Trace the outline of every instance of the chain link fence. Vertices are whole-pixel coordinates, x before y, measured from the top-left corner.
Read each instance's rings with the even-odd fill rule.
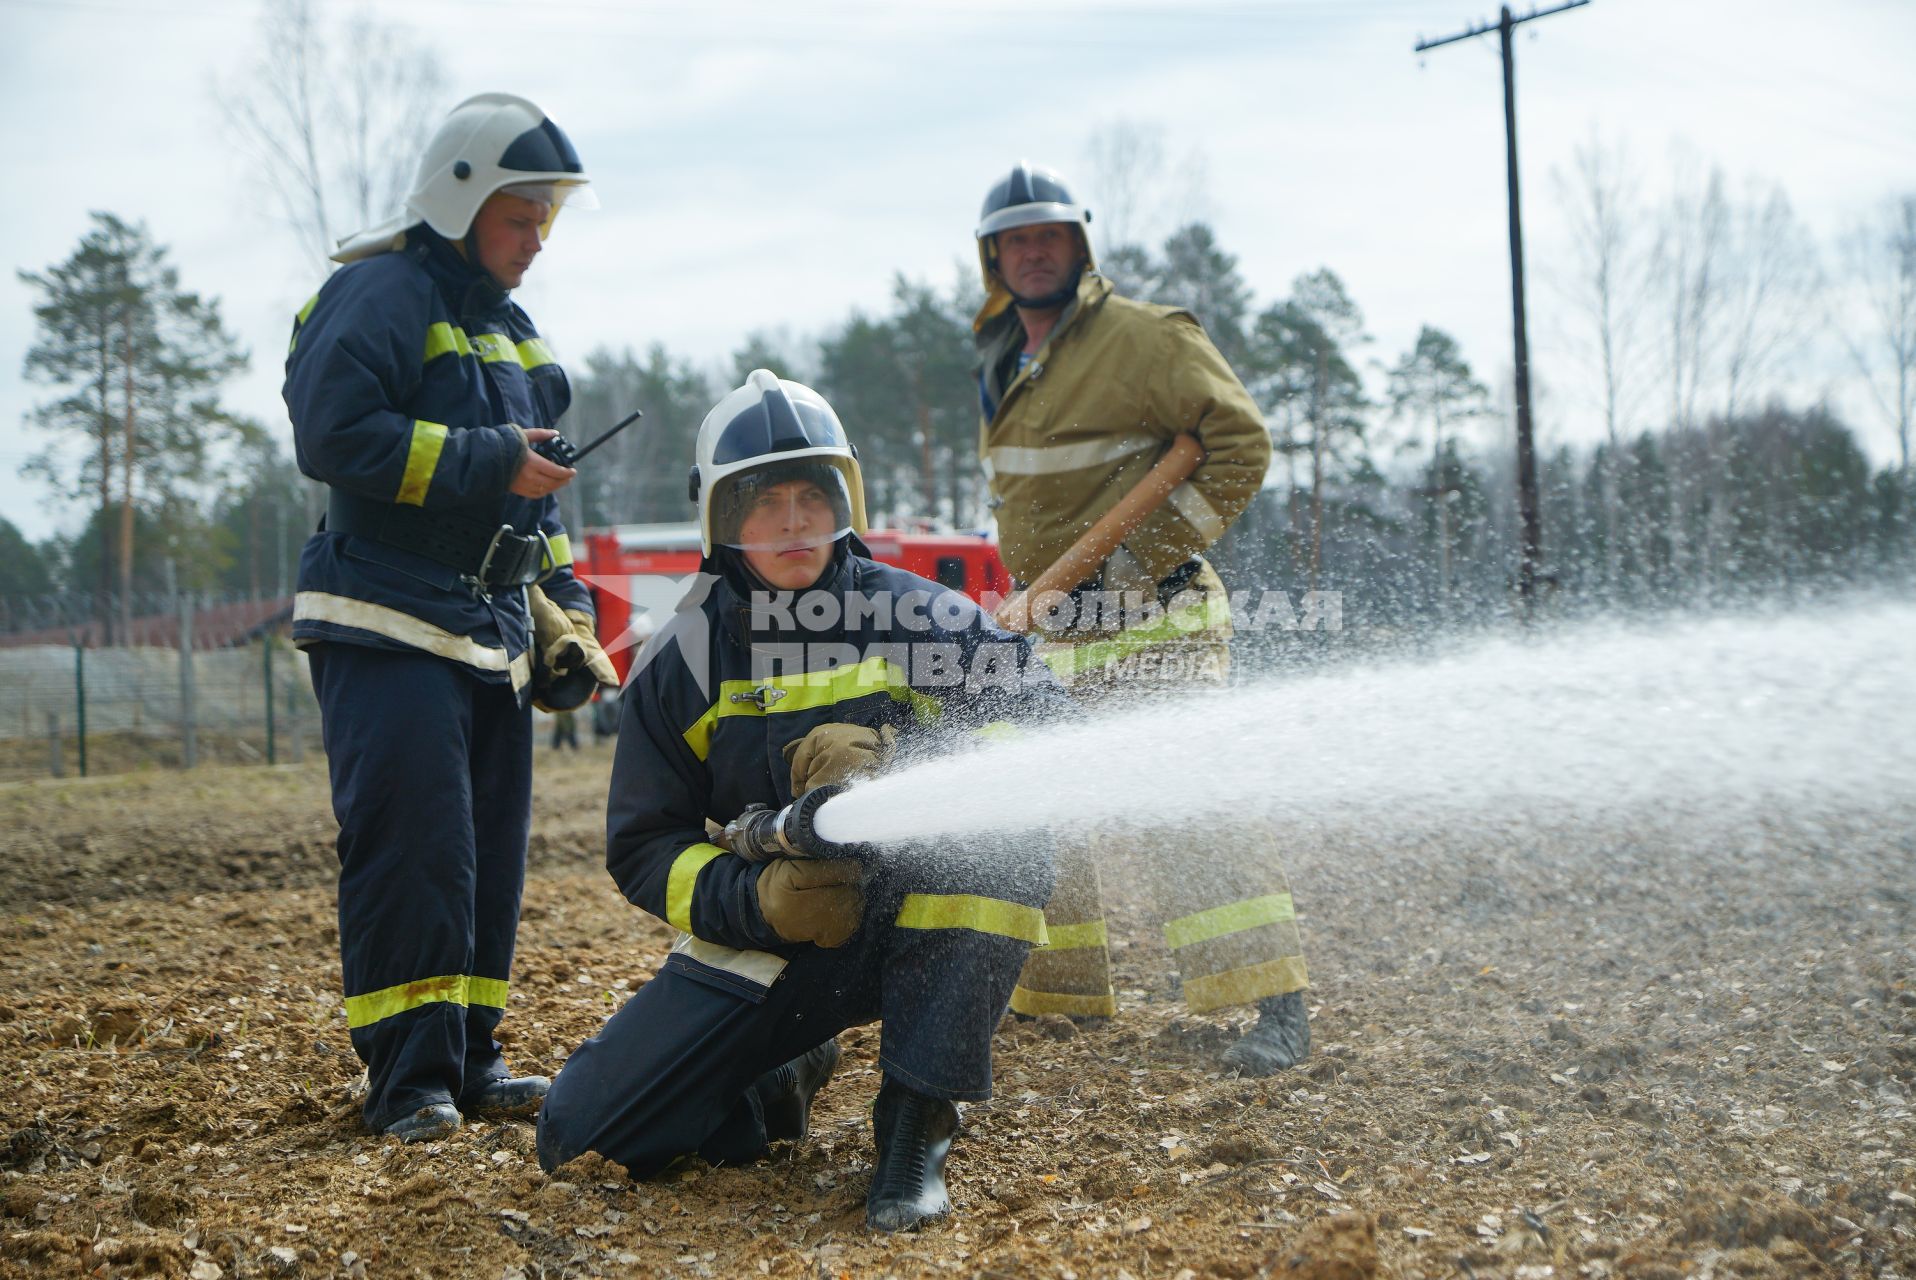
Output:
[[[8,636],[0,652],[0,781],[48,776],[79,776],[148,768],[190,768],[203,763],[294,763],[319,750],[319,718],[305,659],[287,640],[285,602],[265,601],[203,610],[183,602],[170,617],[141,617],[131,644],[103,644],[97,630],[75,626],[62,644],[44,631]]]

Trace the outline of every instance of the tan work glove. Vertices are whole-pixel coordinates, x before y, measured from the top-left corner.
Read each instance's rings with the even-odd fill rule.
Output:
[[[816,727],[803,738],[785,745],[784,756],[791,769],[791,791],[795,797],[819,786],[844,783],[876,774],[888,764],[896,743],[897,731],[889,725],[874,729],[844,723],[830,723]]]
[[[812,943],[825,948],[835,948],[847,942],[863,919],[862,868],[854,859],[826,860],[779,858],[766,863],[755,880],[759,906],[766,921],[783,941],[790,943]]]
[[[617,688],[617,674],[596,638],[593,617],[587,612],[564,610],[550,600],[538,586],[526,590],[534,634],[534,705],[549,712],[575,709],[589,700],[596,685]]]

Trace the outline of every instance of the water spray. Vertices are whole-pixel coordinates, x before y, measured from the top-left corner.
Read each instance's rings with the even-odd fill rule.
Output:
[[[1434,827],[1541,821],[1610,822],[1627,815],[1678,813],[1728,827],[1758,812],[1815,814],[1870,812],[1909,803],[1916,759],[1916,604],[1866,599],[1838,607],[1781,615],[1690,618],[1647,624],[1603,623],[1465,645],[1428,660],[1397,659],[1140,703],[894,771],[861,784],[809,817],[817,840],[945,847],[984,836],[1083,825],[1143,835],[1192,824],[1270,823],[1294,840],[1325,831],[1360,831],[1373,842],[1413,837]],[[953,803],[953,796],[989,797],[989,803]]]

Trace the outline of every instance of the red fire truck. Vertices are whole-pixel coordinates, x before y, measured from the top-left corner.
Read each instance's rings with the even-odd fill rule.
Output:
[[[574,544],[575,570],[593,591],[600,639],[623,681],[641,640],[671,613],[695,577],[700,561],[700,538],[696,523],[623,525],[589,530]],[[872,530],[862,539],[875,558],[963,592],[990,606],[1011,593],[1012,582],[993,539],[983,534]]]

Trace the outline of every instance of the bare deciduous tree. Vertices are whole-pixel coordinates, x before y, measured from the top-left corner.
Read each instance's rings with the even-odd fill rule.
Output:
[[[276,202],[303,255],[323,266],[341,234],[368,226],[397,211],[425,136],[442,112],[444,76],[435,54],[403,29],[379,22],[365,9],[329,29],[315,0],[264,0],[259,42],[252,64],[230,82],[214,86],[214,97],[237,143]]]
[[[1860,334],[1855,323],[1837,326],[1871,395],[1895,431],[1899,449],[1899,471],[1906,487],[1910,478],[1910,439],[1912,419],[1916,417],[1916,192],[1889,199],[1874,218],[1858,223],[1842,242],[1843,265],[1851,287],[1861,292],[1866,300],[1868,331]]]
[[[1660,218],[1656,255],[1656,275],[1661,287],[1665,330],[1664,358],[1668,378],[1670,430],[1687,437],[1697,429],[1720,339],[1725,297],[1724,277],[1729,233],[1729,213],[1721,170],[1713,167],[1706,178],[1699,176],[1693,154],[1678,152],[1675,179]],[[1673,466],[1668,483],[1670,559],[1674,570],[1700,569],[1707,578],[1708,539],[1692,537],[1698,516],[1707,510],[1707,500],[1694,491],[1708,467]]]
[[[1735,210],[1723,290],[1725,319],[1722,360],[1725,418],[1737,418],[1748,406],[1745,399],[1767,377],[1773,377],[1801,347],[1806,335],[1806,321],[1822,283],[1812,243],[1780,186],[1763,187],[1753,182],[1746,201]]]
[[[1618,579],[1621,553],[1617,485],[1625,438],[1632,433],[1646,386],[1642,366],[1647,336],[1641,321],[1651,285],[1652,255],[1648,219],[1642,206],[1637,178],[1622,144],[1606,144],[1596,136],[1576,150],[1573,174],[1553,173],[1553,179],[1571,230],[1576,269],[1567,286],[1573,307],[1585,318],[1577,348],[1587,353],[1596,377],[1606,439],[1600,478],[1606,583]]]
[[[1670,398],[1670,426],[1685,429],[1696,424],[1721,334],[1730,217],[1721,170],[1713,167],[1707,178],[1698,179],[1692,156],[1678,156],[1677,175],[1661,219],[1656,254],[1667,326],[1665,352]]]
[[[1083,151],[1086,169],[1083,191],[1073,191],[1090,204],[1095,215],[1091,228],[1103,259],[1116,251],[1157,241],[1173,228],[1209,220],[1208,165],[1201,151],[1191,150],[1172,161],[1161,126],[1122,119],[1102,125],[1092,132]]]

